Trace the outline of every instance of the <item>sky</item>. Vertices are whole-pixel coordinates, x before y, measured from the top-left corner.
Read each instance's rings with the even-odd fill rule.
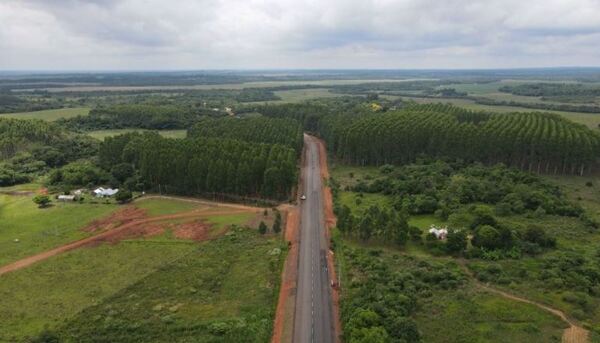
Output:
[[[0,70],[186,70],[209,69],[454,69],[577,66],[600,66],[600,0],[295,0],[0,0]]]

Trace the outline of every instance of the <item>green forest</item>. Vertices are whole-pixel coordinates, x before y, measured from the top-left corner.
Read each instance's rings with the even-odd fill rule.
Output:
[[[377,165],[413,162],[418,156],[448,157],[491,164],[501,163],[537,173],[585,174],[592,171],[597,164],[600,153],[600,134],[580,125],[571,122],[556,115],[536,113],[492,114],[470,111],[447,105],[417,105],[394,111],[351,116],[324,116],[319,123],[319,129],[335,156],[346,162],[361,165]]]

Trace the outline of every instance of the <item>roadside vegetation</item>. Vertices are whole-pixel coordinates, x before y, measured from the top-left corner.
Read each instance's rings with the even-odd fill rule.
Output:
[[[600,203],[584,199],[565,186],[580,179],[576,176],[561,176],[562,186],[550,179],[502,166],[490,167],[460,162],[425,161],[401,166],[388,165],[377,168],[360,168],[342,165],[334,167],[329,185],[333,188],[338,229],[334,247],[343,273],[342,309],[355,309],[355,298],[365,296],[353,289],[358,285],[380,292],[379,296],[369,295],[366,305],[379,298],[389,302],[385,285],[403,284],[402,289],[415,289],[392,279],[381,282],[379,274],[388,278],[396,274],[382,268],[398,267],[401,276],[412,266],[440,265],[443,273],[455,273],[436,279],[426,296],[415,295],[415,311],[409,313],[424,341],[441,342],[486,340],[491,341],[559,341],[565,324],[555,316],[529,305],[508,305],[511,301],[480,290],[477,283],[486,284],[561,310],[588,329],[595,330],[600,314],[597,310],[600,300],[597,289],[600,285],[596,243],[600,238],[596,216]],[[444,330],[438,335],[428,330],[437,327],[439,316],[464,330]],[[441,239],[428,232],[433,225],[437,229],[448,228],[447,238]],[[355,312],[347,310],[348,319],[342,318],[345,328],[352,328]],[[413,282],[421,276],[435,278],[436,272],[418,272],[407,280]],[[513,319],[525,314],[531,319],[515,326]],[[474,316],[484,318],[494,313],[494,317],[473,322],[460,319]],[[370,256],[373,262],[355,262],[357,256]],[[455,288],[434,290],[449,281]],[[381,256],[388,256],[388,267],[372,264],[386,260]],[[581,193],[593,187],[582,182]],[[379,317],[374,326],[390,322]],[[410,260],[408,267],[398,261]],[[365,269],[371,273],[369,279],[365,278]],[[376,304],[367,308],[376,312]]]

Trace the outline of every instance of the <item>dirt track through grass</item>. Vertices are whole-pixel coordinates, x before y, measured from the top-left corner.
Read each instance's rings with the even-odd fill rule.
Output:
[[[35,263],[65,252],[82,247],[107,240],[118,235],[124,234],[130,229],[142,224],[177,219],[189,219],[200,218],[211,215],[234,214],[257,210],[255,208],[247,207],[235,207],[235,209],[221,210],[216,210],[212,208],[195,210],[177,214],[167,215],[135,220],[119,226],[115,228],[90,237],[73,242],[41,253],[25,258],[4,266],[0,268],[0,276],[7,273],[27,267]]]
[[[468,276],[472,279],[476,287],[485,291],[496,294],[508,299],[525,303],[535,306],[558,317],[570,326],[564,330],[562,338],[562,343],[586,343],[590,340],[588,338],[589,332],[585,329],[578,325],[566,316],[566,314],[562,311],[534,301],[529,299],[523,298],[518,296],[492,287],[479,281],[468,268],[464,263],[464,261],[461,261],[460,265]]]

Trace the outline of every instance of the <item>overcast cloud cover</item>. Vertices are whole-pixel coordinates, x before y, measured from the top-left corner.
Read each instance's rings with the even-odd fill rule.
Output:
[[[495,0],[483,1],[449,0],[178,0],[0,0],[0,70],[24,69],[28,70],[169,69],[298,68],[465,68],[576,66],[600,66],[600,0]]]

